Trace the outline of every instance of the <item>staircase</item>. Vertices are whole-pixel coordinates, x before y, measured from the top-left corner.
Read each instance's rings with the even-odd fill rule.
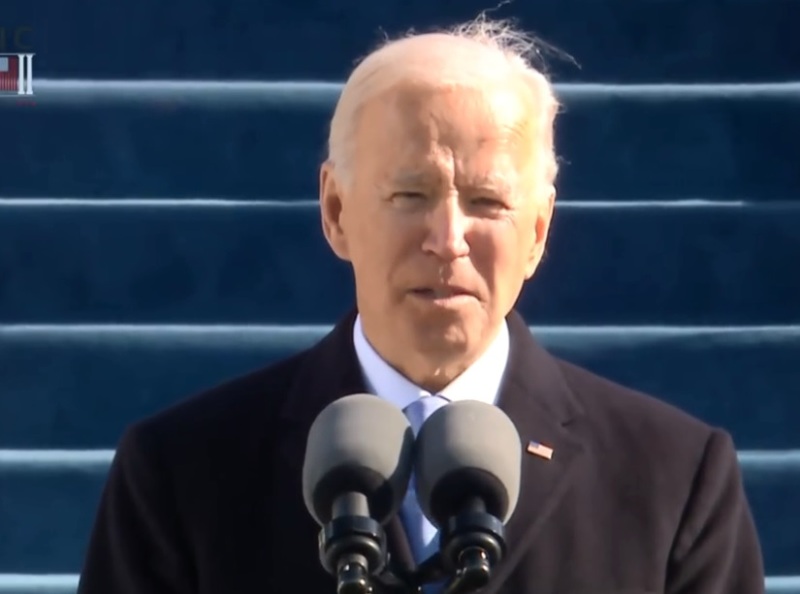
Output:
[[[35,105],[1,98],[0,251],[0,594],[73,594],[94,513],[116,441],[127,424],[209,386],[316,342],[353,301],[350,272],[330,254],[321,236],[314,196],[326,129],[340,83],[349,69],[377,40],[380,27],[391,33],[474,17],[487,4],[473,0],[338,1],[190,0],[87,3],[7,0],[5,27],[30,26],[35,53]],[[734,434],[749,497],[762,541],[770,594],[800,592],[800,158],[800,0],[521,0],[499,9],[577,57],[581,70],[553,62],[565,111],[558,124],[558,149],[564,160],[548,258],[520,301],[521,310],[551,351],[627,385],[653,393]]]

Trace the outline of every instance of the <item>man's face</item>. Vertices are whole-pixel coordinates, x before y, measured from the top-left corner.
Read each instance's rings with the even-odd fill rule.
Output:
[[[337,255],[353,264],[358,304],[368,335],[375,342],[416,351],[441,363],[484,349],[517,299],[524,281],[531,277],[542,255],[553,204],[553,191],[535,165],[545,149],[531,117],[531,99],[509,84],[506,88],[436,88],[402,85],[366,103],[358,123],[349,185],[343,185],[323,167],[321,195],[326,235]]]

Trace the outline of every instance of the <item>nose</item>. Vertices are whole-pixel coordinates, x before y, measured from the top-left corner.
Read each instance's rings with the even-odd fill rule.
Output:
[[[445,261],[450,261],[469,255],[469,247],[466,237],[469,221],[462,209],[458,199],[441,199],[433,209],[428,212],[426,235],[422,248],[427,253],[433,254]]]

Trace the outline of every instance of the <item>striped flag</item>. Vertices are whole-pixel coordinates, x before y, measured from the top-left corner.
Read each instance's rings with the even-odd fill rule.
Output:
[[[17,94],[19,89],[19,69],[20,67],[18,55],[0,55],[0,93],[10,93]]]
[[[534,441],[530,441],[527,446],[526,451],[528,453],[551,461],[554,451],[553,449],[538,442]]]

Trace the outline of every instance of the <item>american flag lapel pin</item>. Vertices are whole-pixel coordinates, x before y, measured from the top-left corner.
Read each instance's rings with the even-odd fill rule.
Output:
[[[529,441],[526,450],[527,453],[533,455],[543,458],[547,460],[551,460],[553,455],[554,451],[553,449],[538,442],[534,441]]]

